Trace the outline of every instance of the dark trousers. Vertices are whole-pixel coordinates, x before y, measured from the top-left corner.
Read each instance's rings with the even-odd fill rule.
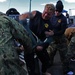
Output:
[[[29,75],[35,75],[35,70],[34,57],[34,53],[30,53],[32,54],[25,54],[25,59],[27,66]]]
[[[36,51],[36,54],[39,60],[41,61],[42,65],[42,71],[43,73],[47,71],[46,70],[50,67],[49,60],[49,56],[47,52],[47,50],[43,50],[41,51]],[[34,57],[34,53],[30,53],[32,54],[27,54],[25,55],[25,59],[28,69],[29,75],[36,75],[35,72],[35,63],[36,65]],[[38,60],[38,62],[39,62],[39,61]]]
[[[40,51],[36,51],[37,57],[38,57],[42,64],[42,72],[46,72],[46,70],[50,67],[49,60],[50,62],[49,56],[47,52],[47,50],[43,49],[45,50]]]

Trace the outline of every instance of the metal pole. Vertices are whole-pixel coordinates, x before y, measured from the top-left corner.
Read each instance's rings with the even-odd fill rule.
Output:
[[[29,18],[27,18],[27,23],[29,27],[30,22],[31,10],[31,0],[30,0],[29,5]]]
[[[30,0],[29,11],[30,13],[31,11],[31,0]]]
[[[69,16],[72,16],[72,13],[70,8],[69,11]]]

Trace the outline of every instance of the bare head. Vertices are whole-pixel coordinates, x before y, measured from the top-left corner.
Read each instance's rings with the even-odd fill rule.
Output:
[[[52,4],[46,4],[44,10],[42,14],[42,18],[46,20],[50,19],[50,16],[51,18],[54,13],[55,11],[55,6]]]

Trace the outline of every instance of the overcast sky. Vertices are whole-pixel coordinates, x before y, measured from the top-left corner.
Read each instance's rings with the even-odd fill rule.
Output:
[[[0,11],[5,13],[9,8],[15,8],[21,13],[28,12],[29,10],[29,4],[30,0],[0,0]],[[31,3],[31,10],[38,10],[42,12],[44,8],[44,5],[48,3],[50,3],[57,4],[55,3],[59,0],[32,0]],[[70,12],[70,14],[75,15],[75,0],[62,0],[62,1],[64,5],[64,9],[68,11],[69,14],[69,10],[70,8],[72,12],[71,14]]]

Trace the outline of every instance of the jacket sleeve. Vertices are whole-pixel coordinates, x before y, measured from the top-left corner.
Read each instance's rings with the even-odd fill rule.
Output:
[[[27,32],[23,26],[19,23],[16,21],[12,19],[10,19],[12,25],[10,31],[11,29],[11,33],[13,36],[13,38],[18,39],[20,43],[24,46],[25,50],[25,53],[31,53],[32,51],[32,42]]]

